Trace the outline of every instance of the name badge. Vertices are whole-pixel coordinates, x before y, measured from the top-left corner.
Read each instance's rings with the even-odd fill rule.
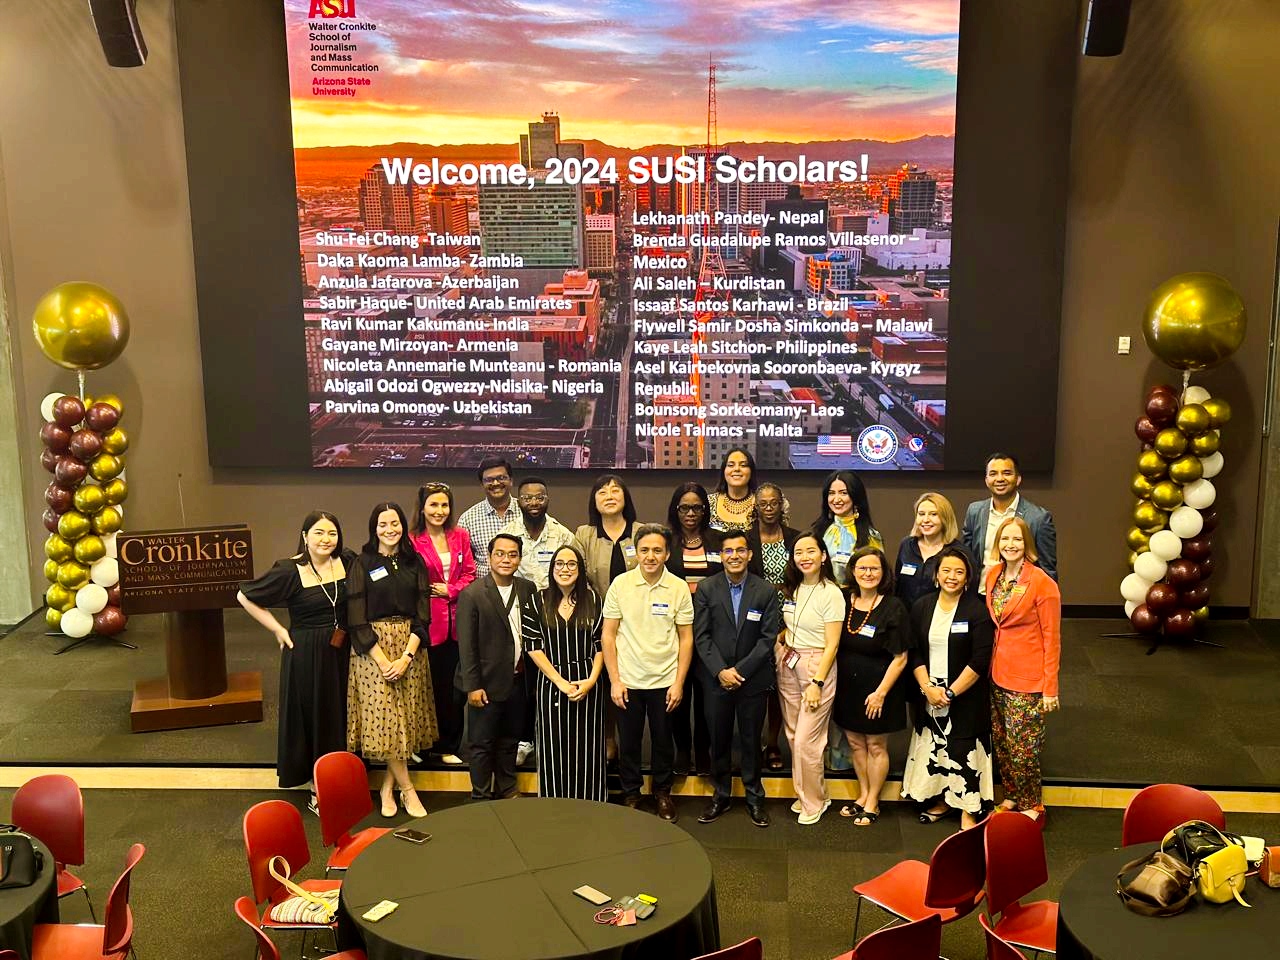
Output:
[[[851,552],[841,550],[835,552],[833,555],[833,559],[837,561],[847,562],[852,556]]]
[[[784,613],[789,612],[794,614],[796,608],[796,604],[794,600],[787,600],[783,602],[782,607]]]
[[[388,576],[388,570],[384,567],[379,567],[369,572],[369,576],[370,580],[376,582]]]
[[[762,612],[759,610],[752,609],[747,611],[746,618],[747,621],[757,622],[761,620],[762,616]]]
[[[864,624],[858,631],[859,635],[871,638],[875,636],[876,630],[876,626],[871,624]]]
[[[903,563],[900,568],[900,575],[905,576],[913,576],[917,574],[918,570],[918,566],[914,564]]]
[[[967,634],[969,631],[969,625],[967,621],[957,621],[952,623],[950,632],[954,634]]]
[[[651,614],[655,616],[667,616],[671,606],[665,602],[653,602],[651,606]]]
[[[636,546],[632,543],[623,544],[623,552],[625,557],[633,559],[636,557]]]
[[[548,549],[542,549],[537,551],[536,557],[540,560],[549,560],[553,555],[555,551]]]
[[[717,552],[706,552],[705,556],[708,563],[720,563],[721,561],[720,554]]]
[[[794,670],[800,659],[799,653],[795,650],[791,650],[784,659],[784,664],[786,667]]]
[[[1020,596],[1025,594],[1027,588],[1026,585],[1016,585],[1011,592],[1011,595],[1016,596]]]

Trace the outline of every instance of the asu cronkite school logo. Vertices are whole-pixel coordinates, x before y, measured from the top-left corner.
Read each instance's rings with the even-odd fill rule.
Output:
[[[878,424],[866,427],[859,435],[857,443],[859,455],[869,464],[877,465],[887,463],[893,459],[898,449],[898,440],[893,431],[886,427]]]
[[[311,0],[308,18],[356,18],[356,0]]]

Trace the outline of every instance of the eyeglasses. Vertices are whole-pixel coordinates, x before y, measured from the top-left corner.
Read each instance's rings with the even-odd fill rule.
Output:
[[[576,560],[558,560],[554,562],[553,567],[556,570],[577,570],[579,565]]]
[[[508,475],[501,476],[482,478],[482,485],[486,486],[506,484],[510,483],[511,479],[512,478]]]
[[[544,503],[548,501],[548,495],[544,494],[520,494],[518,500],[522,503]]]
[[[881,569],[879,566],[873,567],[859,566],[854,568],[855,574],[877,574],[881,573]]]
[[[745,547],[739,548],[726,548],[722,547],[720,553],[722,557],[726,557],[744,555],[744,556],[750,552],[749,548]]]
[[[696,504],[690,505],[682,504],[677,506],[677,512],[691,514],[704,512],[704,507],[700,504]]]
[[[492,554],[494,558],[501,559],[520,559],[522,554],[518,551],[511,551],[495,550]]]

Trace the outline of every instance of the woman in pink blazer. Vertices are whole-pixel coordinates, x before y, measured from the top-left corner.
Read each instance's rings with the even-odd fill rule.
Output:
[[[992,559],[998,564],[989,571],[986,586],[986,603],[996,628],[991,670],[992,741],[1005,796],[1000,806],[1006,810],[1015,810],[1042,824],[1045,814],[1041,792],[1041,755],[1045,734],[1044,715],[1059,709],[1058,684],[1060,653],[1061,596],[1057,583],[1035,564],[1037,557],[1034,539],[1026,521],[1016,515],[1002,522],[995,535]]]
[[[450,486],[439,482],[430,482],[419,488],[411,541],[426,565],[431,585],[428,659],[440,736],[432,752],[439,752],[444,763],[457,765],[463,762],[458,756],[463,722],[463,699],[453,684],[459,658],[456,637],[456,604],[459,593],[476,579],[476,567],[468,532],[455,524],[454,507]]]

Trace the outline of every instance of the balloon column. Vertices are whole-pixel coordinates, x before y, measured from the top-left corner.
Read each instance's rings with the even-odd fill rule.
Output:
[[[1230,404],[1189,383],[1191,372],[1215,367],[1233,353],[1243,341],[1247,317],[1240,298],[1225,280],[1210,273],[1194,273],[1178,275],[1160,286],[1152,296],[1143,326],[1144,338],[1154,354],[1184,374],[1181,392],[1170,384],[1153,387],[1146,396],[1144,410],[1134,428],[1142,447],[1130,488],[1136,499],[1127,538],[1130,571],[1119,587],[1131,625],[1140,633],[1190,639],[1199,633],[1208,618],[1209,580],[1214,568],[1211,536],[1218,523],[1214,480],[1224,468],[1219,429],[1231,419]]]
[[[78,394],[51,393],[41,402],[41,465],[53,476],[45,492],[43,524],[49,535],[45,542],[46,624],[70,637],[81,638],[93,633],[109,637],[123,630],[127,620],[121,609],[115,535],[121,528],[127,491],[123,457],[130,443],[120,424],[124,407],[118,397],[107,393],[94,399],[85,395],[85,371],[103,367],[117,357],[128,342],[129,322],[122,305],[111,293],[93,284],[72,281],[52,289],[37,304],[33,324],[36,340],[46,356],[61,367],[78,371]]]

